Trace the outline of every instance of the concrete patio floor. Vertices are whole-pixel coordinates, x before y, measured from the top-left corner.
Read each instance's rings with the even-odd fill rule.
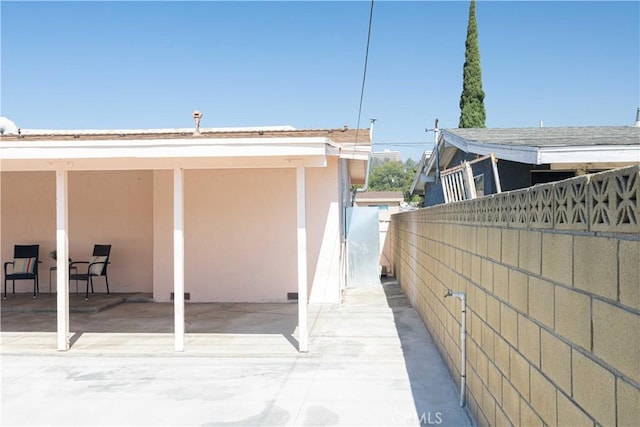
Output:
[[[96,425],[215,426],[356,425],[379,426],[433,424],[455,426],[473,425],[465,410],[459,407],[458,391],[423,324],[393,280],[379,287],[346,290],[343,305],[309,305],[309,354],[298,353],[296,336],[297,304],[186,304],[185,352],[173,351],[173,304],[136,302],[136,296],[128,296],[124,302],[103,310],[71,311],[72,348],[66,352],[56,352],[56,311],[26,312],[14,309],[16,300],[3,302],[0,327],[1,425]],[[97,306],[100,296],[88,300]]]

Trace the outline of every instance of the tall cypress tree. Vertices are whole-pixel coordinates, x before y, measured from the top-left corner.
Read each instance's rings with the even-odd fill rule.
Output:
[[[459,128],[484,128],[486,116],[484,104],[484,99],[485,95],[482,86],[482,72],[481,68],[475,7],[475,0],[471,0],[470,4],[466,43],[465,60],[463,71],[463,88],[460,101],[460,106],[461,112],[459,124]]]

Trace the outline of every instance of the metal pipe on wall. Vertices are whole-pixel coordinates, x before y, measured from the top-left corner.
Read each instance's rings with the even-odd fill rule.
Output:
[[[444,297],[452,296],[461,300],[461,325],[460,329],[461,345],[461,373],[460,406],[464,408],[465,402],[466,374],[466,294],[463,292],[453,292],[448,289]]]

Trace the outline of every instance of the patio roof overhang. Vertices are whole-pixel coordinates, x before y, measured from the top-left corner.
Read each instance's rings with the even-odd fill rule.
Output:
[[[0,141],[0,168],[5,171],[43,171],[60,169],[71,170],[112,170],[194,168],[269,168],[292,167],[292,162],[301,163],[306,167],[326,167],[328,157],[340,155],[340,146],[327,138],[317,137],[306,138],[224,139],[210,138],[184,139],[128,140],[124,141],[115,139],[97,140],[51,141]]]

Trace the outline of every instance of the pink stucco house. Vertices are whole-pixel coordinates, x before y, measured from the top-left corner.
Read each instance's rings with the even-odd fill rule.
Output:
[[[86,260],[95,243],[113,244],[109,272],[111,292],[152,292],[155,301],[170,301],[174,292],[176,348],[179,352],[184,346],[184,293],[188,293],[191,302],[285,302],[289,293],[298,293],[300,350],[307,349],[306,311],[308,303],[338,303],[344,282],[344,210],[350,202],[350,185],[364,182],[370,151],[370,135],[367,129],[325,129],[303,130],[285,127],[175,129],[52,131],[23,130],[0,138],[1,222],[0,258],[11,261],[15,244],[40,244],[40,284],[46,283],[50,267],[57,265],[58,350],[68,350],[69,322],[67,256]],[[16,291],[31,292],[29,282],[17,283]],[[57,249],[57,264],[45,254]]]

